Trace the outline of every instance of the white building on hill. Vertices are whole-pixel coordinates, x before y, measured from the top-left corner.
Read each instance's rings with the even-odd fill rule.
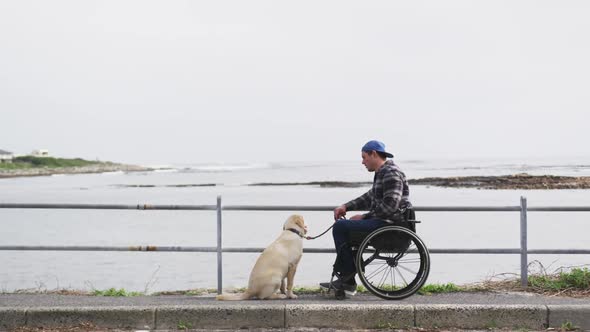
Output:
[[[9,152],[4,150],[0,150],[0,162],[12,162],[13,158],[14,158],[14,154],[11,152]]]
[[[31,155],[37,157],[49,157],[49,151],[46,149],[40,149],[32,151]]]

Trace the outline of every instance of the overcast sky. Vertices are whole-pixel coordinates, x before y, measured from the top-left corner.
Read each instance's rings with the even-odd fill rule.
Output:
[[[524,163],[529,157],[569,158],[590,156],[590,1],[340,1],[103,1],[0,1],[0,6],[0,149],[21,153],[46,147],[53,155],[138,163],[227,162],[354,160],[360,157],[360,148],[368,139],[381,139],[400,159],[521,157]]]

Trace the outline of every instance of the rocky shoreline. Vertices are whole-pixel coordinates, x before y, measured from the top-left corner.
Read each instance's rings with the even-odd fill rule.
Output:
[[[437,177],[414,179],[407,180],[410,185],[417,185],[456,188],[469,188],[495,190],[504,189],[546,190],[569,189],[590,189],[590,177],[579,177],[544,175],[532,175],[524,173],[514,175],[492,176]],[[63,174],[88,174],[120,171],[125,172],[133,172],[152,171],[156,169],[141,166],[112,163],[101,163],[86,166],[70,167],[44,167],[6,170],[0,169],[0,178],[44,176]],[[318,186],[322,188],[348,188],[367,187],[371,186],[372,182],[322,181],[313,181],[311,182],[275,182],[251,183],[246,186]],[[166,185],[163,187],[206,187],[219,185],[212,183],[202,184],[180,184]],[[120,185],[128,187],[158,187],[155,185]]]
[[[520,174],[499,176],[471,176],[442,178],[436,177],[408,180],[409,183],[415,185],[425,185],[441,187],[462,188],[493,189],[524,189],[533,190],[537,189],[541,190],[558,189],[590,189],[590,177],[553,176],[551,175],[532,175],[524,173]]]
[[[86,166],[68,167],[41,167],[17,169],[0,169],[0,178],[29,177],[59,175],[84,174],[89,174],[111,172],[121,171],[126,172],[130,172],[151,171],[154,169],[142,166],[111,163],[101,163]]]
[[[528,189],[532,190],[536,189],[541,190],[564,189],[590,189],[590,177],[577,177],[563,176],[541,175],[531,175],[523,173],[521,174],[498,176],[476,176],[454,177],[434,177],[408,180],[409,185],[418,185],[442,187],[457,188],[470,188],[495,190],[500,189]],[[316,181],[312,182],[295,182],[273,183],[257,183],[249,184],[249,186],[316,186],[328,188],[350,188],[371,186],[371,182],[322,181],[321,181]]]

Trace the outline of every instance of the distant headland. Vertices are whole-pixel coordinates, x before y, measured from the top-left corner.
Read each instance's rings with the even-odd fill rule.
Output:
[[[80,158],[69,159],[44,156],[36,156],[28,155],[26,156],[13,157],[10,161],[3,160],[0,164],[0,178],[44,176],[59,174],[78,174],[101,173],[119,171],[127,172],[146,171],[150,171],[154,169],[135,165],[130,165],[110,162],[94,161],[85,160]]]

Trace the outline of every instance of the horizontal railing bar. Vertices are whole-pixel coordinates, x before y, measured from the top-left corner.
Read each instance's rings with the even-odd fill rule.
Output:
[[[550,206],[546,207],[527,207],[527,211],[541,211],[560,212],[573,211],[586,212],[590,211],[590,206],[565,206],[561,207],[557,206]]]
[[[521,254],[520,248],[477,248],[443,248],[439,249],[433,248],[435,249],[428,249],[429,253],[442,254]]]
[[[140,204],[131,205],[115,204],[59,204],[19,203],[0,203],[0,208],[37,209],[98,209],[121,210],[216,210],[216,205],[162,205]],[[415,211],[436,212],[452,211],[461,212],[489,212],[520,211],[520,206],[414,206]],[[334,206],[281,206],[263,205],[259,206],[253,205],[228,205],[221,208],[226,211],[333,211]],[[549,206],[547,207],[528,207],[526,211],[552,211],[557,212],[564,211],[571,211],[590,212],[590,206]]]
[[[222,208],[225,211],[333,211],[335,206],[259,206],[229,205]],[[452,206],[424,206],[422,207],[414,207],[414,210],[419,211],[450,211],[467,212],[471,211],[475,212],[506,211],[520,211],[520,206],[483,206],[479,207],[459,206],[454,207]]]
[[[234,205],[222,206],[222,210],[227,211],[333,211],[335,207],[333,206],[256,206]]]
[[[590,254],[590,250],[588,249],[530,249],[526,252],[529,254]]]
[[[110,204],[53,204],[23,203],[0,203],[0,208],[40,209],[102,209],[123,210],[127,209],[134,210],[216,210],[217,205],[162,205],[140,204],[132,205]],[[250,205],[229,205],[222,207],[222,210],[229,211],[333,211],[334,206],[274,206],[264,205],[260,206]],[[421,207],[413,207],[417,211],[450,211],[467,212],[472,211],[477,212],[481,211],[485,212],[494,211],[521,211],[519,206],[425,206]],[[590,212],[590,207],[587,208]]]
[[[107,204],[40,204],[18,203],[0,203],[0,208],[32,209],[98,209],[121,210],[215,210],[217,209],[216,205],[153,205],[145,204],[129,205]]]
[[[174,252],[217,252],[217,247],[167,246],[0,246],[0,251],[145,251]],[[520,248],[482,248],[478,249],[472,248],[437,248],[428,250],[434,254],[521,254]],[[528,254],[590,254],[590,249],[534,249],[528,250]],[[262,252],[265,248],[246,248],[235,247],[231,248],[223,248],[222,251],[229,253],[257,253]],[[336,253],[335,249],[323,248],[304,248],[303,253]]]
[[[0,246],[0,251],[7,250],[22,251],[147,251],[174,252],[217,252],[217,247],[193,247],[171,246]]]
[[[414,209],[416,211],[424,211],[441,212],[446,211],[469,212],[493,212],[497,211],[501,212],[510,211],[519,211],[521,210],[520,206],[421,206],[415,206]]]

